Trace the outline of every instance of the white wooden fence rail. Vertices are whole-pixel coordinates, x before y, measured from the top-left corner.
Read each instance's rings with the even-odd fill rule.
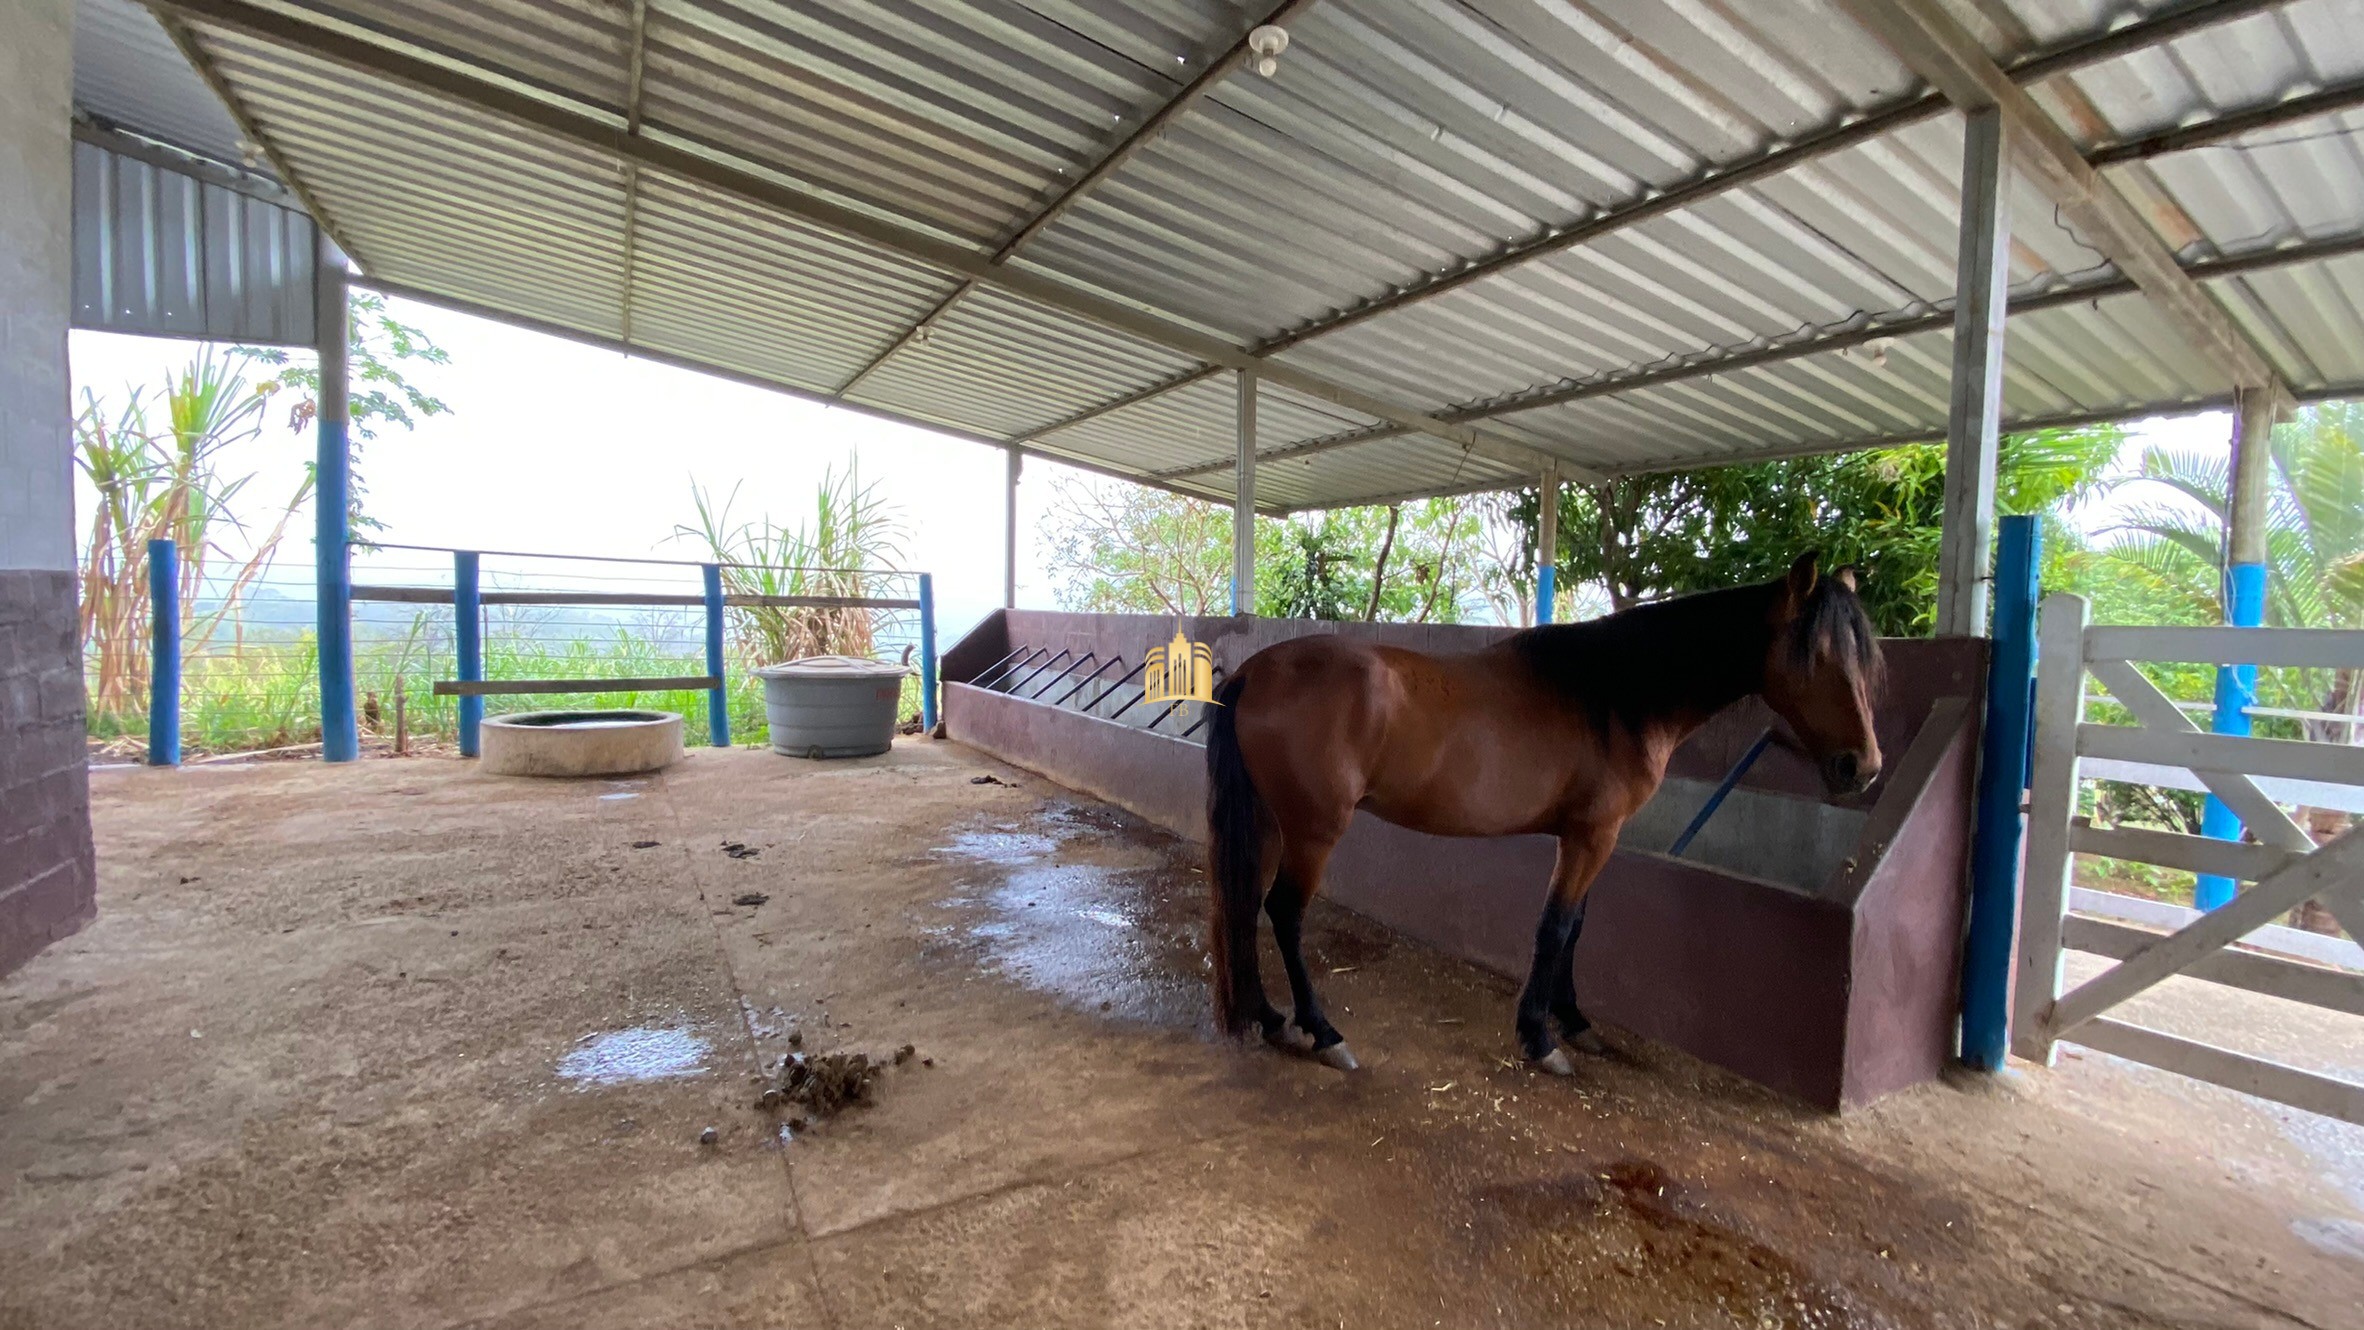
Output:
[[[2089,627],[2084,599],[2059,593],[2043,602],[2013,1046],[2020,1056],[2049,1063],[2061,1038],[2145,1063],[2364,1125],[2364,1085],[2133,1024],[2105,1014],[2172,975],[2185,975],[2352,1015],[2364,1015],[2364,975],[2230,946],[2308,900],[2319,900],[2350,935],[2364,942],[2364,836],[2352,831],[2321,847],[2260,789],[2253,775],[2364,788],[2364,747],[2206,734],[2130,663],[2136,661],[2364,668],[2364,632],[2242,628]],[[2258,843],[2230,842],[2139,828],[2093,828],[2077,819],[2081,758],[2186,769],[2242,819]],[[2067,914],[2073,856],[2082,852],[2224,876],[2253,884],[2227,904],[2166,933]],[[2134,719],[2132,726],[2092,724],[2084,720],[2085,678],[2089,672]],[[2065,992],[2062,959],[2069,948],[2115,958],[2117,965]]]

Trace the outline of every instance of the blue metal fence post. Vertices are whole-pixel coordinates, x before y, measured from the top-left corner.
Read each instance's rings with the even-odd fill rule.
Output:
[[[702,565],[706,621],[705,638],[707,673],[717,681],[709,696],[710,743],[716,747],[729,747],[731,742],[724,663],[725,619],[720,565],[710,563]]]
[[[465,682],[480,681],[484,678],[479,553],[471,551],[454,551],[454,577],[455,649],[458,680]],[[478,758],[485,703],[483,696],[463,695],[458,698],[459,747],[462,757]]]
[[[921,713],[923,732],[932,735],[937,724],[938,708],[937,700],[938,672],[932,575],[924,572],[918,575],[918,592],[920,621]]]
[[[323,756],[329,762],[354,761],[359,755],[351,634],[349,521],[350,485],[347,275],[344,257],[322,232],[315,270],[315,302],[319,384],[316,399],[316,632]]]
[[[1969,921],[1962,962],[1960,1046],[1963,1063],[1989,1073],[2003,1068],[2009,1037],[2009,1000],[2024,828],[2021,797],[2028,784],[2033,718],[2040,545],[2038,518],[2012,515],[2000,519],[1993,589],[1993,630],[1975,810]]]
[[[2217,734],[2243,736],[2251,735],[2252,723],[2248,708],[2255,703],[2256,666],[2251,664],[2221,665],[2217,673],[2212,731]],[[2238,628],[2262,625],[2267,586],[2267,569],[2263,563],[2233,563],[2227,571],[2227,607],[2229,623]],[[2203,835],[2220,840],[2239,840],[2243,834],[2243,822],[2213,794],[2208,795],[2204,806]],[[2237,883],[2227,876],[2203,875],[2196,880],[2195,905],[2202,910],[2213,910],[2233,900]]]
[[[180,763],[181,623],[176,543],[173,539],[153,539],[148,542],[148,581],[152,613],[148,764],[174,767]]]
[[[1556,593],[1554,564],[1545,563],[1538,567],[1537,575],[1535,623],[1540,627],[1554,622],[1554,604]]]

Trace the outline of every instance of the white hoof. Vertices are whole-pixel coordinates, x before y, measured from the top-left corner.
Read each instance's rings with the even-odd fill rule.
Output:
[[[1550,1053],[1541,1058],[1531,1060],[1530,1065],[1537,1070],[1550,1075],[1565,1077],[1574,1076],[1576,1068],[1565,1050],[1561,1048],[1554,1048]]]
[[[1289,1052],[1302,1054],[1312,1050],[1312,1036],[1291,1026],[1284,1026],[1268,1033],[1264,1037],[1267,1043],[1274,1048]]]
[[[1593,1030],[1588,1028],[1565,1040],[1565,1044],[1579,1052],[1589,1055],[1599,1056],[1608,1054],[1611,1050],[1609,1045]]]
[[[1315,1051],[1314,1056],[1325,1065],[1341,1071],[1351,1072],[1359,1069],[1359,1063],[1346,1044],[1342,1042]]]

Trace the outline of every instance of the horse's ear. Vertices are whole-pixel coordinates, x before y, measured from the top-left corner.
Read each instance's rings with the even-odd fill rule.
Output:
[[[1852,594],[1858,590],[1858,569],[1853,565],[1846,565],[1834,571],[1831,578]]]
[[[1819,550],[1810,550],[1803,554],[1791,565],[1786,577],[1787,588],[1794,604],[1802,604],[1811,593],[1817,583],[1820,554]]]

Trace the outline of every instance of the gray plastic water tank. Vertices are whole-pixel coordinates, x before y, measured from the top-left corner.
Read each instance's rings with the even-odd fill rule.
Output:
[[[817,758],[866,756],[886,752],[891,746],[906,667],[871,659],[825,654],[753,671],[763,683],[771,749],[786,755]]]

